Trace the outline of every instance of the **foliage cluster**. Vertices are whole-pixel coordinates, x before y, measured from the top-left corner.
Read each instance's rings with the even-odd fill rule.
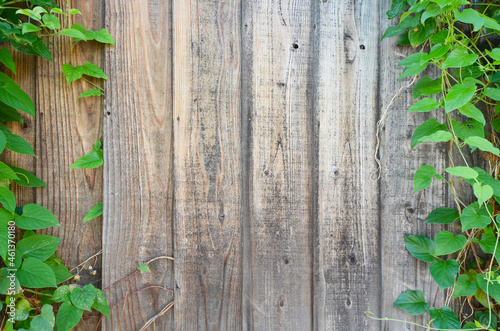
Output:
[[[413,98],[418,99],[407,112],[430,112],[435,115],[416,128],[411,140],[412,149],[423,142],[449,143],[449,168],[436,170],[433,165],[424,165],[414,173],[414,192],[426,189],[436,180],[448,183],[456,201],[456,208],[441,207],[428,214],[426,224],[459,224],[463,233],[456,235],[445,230],[437,233],[433,239],[418,235],[405,236],[406,249],[416,258],[429,264],[429,272],[441,290],[447,290],[447,304],[453,298],[459,298],[470,307],[472,314],[459,318],[449,306],[432,307],[420,290],[410,290],[402,293],[393,304],[412,315],[429,314],[431,322],[425,327],[442,330],[457,329],[496,330],[500,309],[500,249],[499,245],[500,223],[500,182],[498,178],[500,170],[500,102],[500,5],[497,1],[474,3],[464,0],[394,0],[387,14],[390,20],[400,15],[399,25],[387,28],[383,38],[399,36],[398,44],[421,49],[401,61],[398,65],[404,67],[401,78],[412,76],[418,78],[413,90]],[[459,196],[454,185],[459,181],[465,181],[475,196],[475,201],[469,204],[464,196]],[[485,167],[472,167],[470,153],[475,153],[484,160]],[[436,67],[439,75],[418,77],[425,69]],[[460,165],[454,165],[453,152],[460,155]]]
[[[55,330],[69,330],[78,324],[82,317],[84,310],[89,311],[93,309],[109,317],[110,311],[106,298],[102,291],[90,284],[83,286],[70,282],[74,277],[55,254],[61,239],[49,235],[37,234],[33,231],[60,225],[55,216],[48,209],[36,204],[28,204],[21,207],[17,206],[16,199],[9,186],[14,182],[18,185],[30,187],[42,187],[47,186],[39,178],[25,170],[0,162],[0,218],[0,308],[5,317],[0,327],[4,330],[32,330],[36,331]],[[94,40],[99,43],[114,44],[114,40],[107,30],[93,31],[88,30],[80,24],[70,25],[72,15],[82,15],[78,9],[70,8],[61,9],[58,4],[50,0],[9,1],[0,0],[0,40],[4,47],[0,49],[0,62],[15,75],[16,67],[12,56],[11,49],[43,58],[52,62],[52,55],[49,49],[51,38],[72,38],[72,46],[78,42]],[[18,110],[35,117],[35,107],[33,102],[17,83],[4,72],[0,72],[0,153],[7,149],[17,153],[35,156],[33,149],[25,139],[11,132],[5,123],[18,122],[23,126],[23,119]],[[108,78],[102,69],[93,63],[87,63],[75,66],[67,62],[61,69],[69,84],[83,78],[96,87],[81,93],[80,98],[102,95],[104,90],[91,80]],[[96,168],[104,163],[100,139],[92,151],[75,162],[70,168]],[[102,214],[102,203],[98,203],[82,221],[88,221]],[[21,240],[15,242],[17,229],[25,230]]]

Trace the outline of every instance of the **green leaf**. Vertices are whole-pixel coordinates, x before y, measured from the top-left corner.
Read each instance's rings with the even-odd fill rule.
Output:
[[[429,308],[429,304],[425,300],[423,292],[419,291],[406,291],[401,293],[394,303],[393,307],[398,307],[402,309],[406,312],[413,315],[417,315],[424,314]]]
[[[36,258],[29,257],[25,259],[21,267],[17,272],[17,276],[19,280],[21,286],[31,288],[57,287],[56,282],[55,275],[51,268]]]
[[[84,286],[83,289],[78,287],[77,287],[72,290],[70,295],[72,304],[76,307],[84,310],[91,311],[91,307],[93,303],[96,296],[96,290],[93,285],[89,284]]]
[[[420,168],[416,171],[413,179],[414,183],[414,192],[425,189],[430,186],[432,182],[432,178],[435,178],[439,180],[443,179],[441,175],[437,174],[434,167],[429,165],[428,165],[420,167]]]
[[[82,66],[78,66],[74,67],[70,64],[69,63],[65,63],[62,67],[62,71],[66,78],[69,86],[70,85],[72,81],[73,82],[81,78],[83,74],[84,71]]]
[[[429,311],[430,312],[430,316],[433,321],[432,322],[435,327],[439,329],[456,329],[461,330],[461,324],[457,317],[451,308],[447,306],[445,306],[440,309],[438,309],[431,307]]]
[[[457,121],[452,118],[451,121],[452,126],[455,133],[460,139],[464,141],[468,138],[472,136],[476,136],[484,138],[484,126],[479,122],[475,120],[471,120],[464,123]]]
[[[454,285],[455,281],[455,277],[459,269],[459,265],[457,261],[453,259],[447,260],[437,260],[431,263],[429,267],[430,273],[433,278],[436,282],[441,290],[448,288]]]
[[[23,119],[16,109],[10,106],[9,106],[2,102],[0,102],[0,121],[5,122],[11,122],[16,121],[20,123],[22,125],[24,125],[24,121]]]
[[[62,285],[56,289],[52,298],[54,302],[63,302],[70,301],[70,298],[71,290],[69,286],[70,285]]]
[[[427,218],[426,222],[424,223],[446,224],[452,223],[456,221],[459,217],[459,213],[457,209],[442,207],[443,208],[438,208],[431,212]]]
[[[386,12],[388,19],[392,19],[400,15],[405,10],[408,5],[407,1],[405,0],[393,0],[391,4],[391,6],[390,10]]]
[[[62,30],[61,30],[60,34],[66,36],[80,39],[86,41],[86,36],[80,31],[76,29],[64,29]]]
[[[4,47],[0,49],[0,62],[2,63],[8,68],[15,74],[16,74],[15,63],[13,60],[11,53],[9,49]]]
[[[447,168],[444,170],[452,175],[468,179],[474,179],[478,177],[478,172],[473,169],[469,167],[463,166],[457,166],[455,167],[451,168]]]
[[[19,168],[12,166],[8,166],[18,175],[18,179],[13,180],[19,185],[27,187],[47,187],[47,185],[40,179],[36,176],[25,170],[21,168]]]
[[[15,222],[18,227],[22,229],[29,230],[34,230],[41,229],[53,226],[60,226],[55,216],[47,209],[41,206],[34,204],[28,204],[23,207],[23,212],[22,216],[17,217]]]
[[[17,176],[11,168],[6,164],[2,162],[0,162],[0,179],[8,179],[19,180],[18,176]]]
[[[94,96],[99,96],[103,94],[102,90],[98,89],[90,89],[81,93],[78,98]]]
[[[58,331],[65,331],[70,330],[76,326],[81,320],[83,314],[83,310],[73,306],[70,302],[64,302],[60,307],[56,316],[56,327]]]
[[[488,87],[490,88],[485,88],[483,92],[484,95],[496,101],[500,101],[500,89],[496,88],[492,88]]]
[[[56,279],[56,281],[58,284],[73,277],[73,276],[63,264],[58,263],[51,259],[50,259],[45,262],[54,272]]]
[[[95,147],[92,151],[75,161],[75,163],[70,166],[71,169],[92,168],[96,168],[103,165],[103,152],[101,149],[97,149],[96,151]]]
[[[443,64],[442,69],[451,68],[457,68],[466,67],[471,65],[477,60],[478,56],[475,54],[470,54],[466,48],[461,47],[454,50],[449,54],[447,58]]]
[[[107,76],[101,68],[94,64],[89,62],[87,62],[83,67],[83,73],[88,76],[99,78],[103,79],[108,80],[108,78]]]
[[[462,225],[462,232],[473,228],[477,228],[481,229],[484,228],[491,223],[491,219],[488,214],[487,210],[484,208],[479,209],[477,203],[474,203],[462,210],[462,214],[460,218]]]
[[[439,256],[453,253],[463,248],[467,241],[466,237],[462,235],[455,236],[451,233],[447,231],[443,231],[435,235],[434,240],[437,246],[435,252],[435,254]]]
[[[29,310],[31,309],[31,305],[29,301],[28,300],[24,298],[20,298],[16,304],[15,309],[15,314],[14,319],[18,321],[22,321],[27,319],[29,315]]]
[[[439,103],[437,103],[435,98],[423,98],[411,106],[408,110],[408,112],[414,112],[412,111],[423,112],[428,112],[436,109],[439,108]]]
[[[484,24],[485,23],[485,19],[479,15],[479,14],[476,10],[472,9],[465,9],[462,11],[456,10],[454,11],[455,17],[458,21],[465,23],[472,24],[474,25],[474,30],[472,31],[479,31]]]
[[[445,9],[441,8],[436,4],[430,4],[422,14],[421,17],[421,22],[424,23],[428,18],[437,16],[445,11]]]
[[[0,271],[0,294],[7,295],[10,288],[10,280],[8,277],[11,273],[9,272],[7,268],[1,268]],[[19,280],[16,276],[14,282],[15,283],[14,287],[16,291],[20,288]]]
[[[464,274],[458,276],[457,281],[455,285],[453,294],[453,298],[457,298],[461,296],[470,296],[474,295],[479,287],[476,281],[472,281],[470,280],[468,275]]]
[[[22,26],[22,34],[30,33],[38,31],[42,30],[41,29],[41,28],[33,24],[29,23],[23,23]]]
[[[492,145],[489,141],[483,138],[475,136],[471,136],[465,140],[465,143],[471,146],[476,147],[483,151],[492,153],[493,154],[497,156],[500,156],[500,150]]]
[[[418,142],[418,143],[427,142],[445,142],[451,140],[453,137],[450,131],[439,130],[429,135],[421,137]]]
[[[73,8],[71,10],[70,8],[69,14],[71,15],[75,15],[77,14],[82,15],[82,12],[81,14],[80,10]]]
[[[438,131],[446,130],[446,124],[442,124],[437,121],[436,119],[432,118],[430,118],[419,126],[415,131],[412,137],[411,142],[411,147],[413,148],[417,145],[423,141],[420,140],[424,137],[429,136],[437,132]]]
[[[71,30],[72,29],[79,31],[85,36],[85,40],[89,41],[90,40],[94,40],[96,36],[96,33],[93,31],[86,30],[81,24],[74,24],[71,26]]]
[[[12,213],[14,213],[16,206],[16,200],[14,195],[10,190],[3,186],[0,186],[0,203],[2,204],[5,209]]]
[[[82,223],[84,223],[102,215],[103,213],[103,202],[100,202],[94,206],[84,218],[82,221]]]
[[[432,80],[430,77],[426,76],[419,80],[415,85],[413,89],[413,96],[415,99],[422,96],[428,96],[440,93],[441,92],[442,84],[442,80],[439,78]]]
[[[486,122],[483,114],[479,109],[475,107],[472,103],[468,102],[464,106],[460,107],[459,108],[460,113],[479,122],[484,126]]]
[[[474,183],[473,188],[474,194],[478,200],[478,201],[480,205],[484,203],[490,199],[493,195],[493,190],[491,186],[487,185],[482,185],[479,183]]]
[[[6,137],[7,141],[6,146],[8,149],[17,153],[28,155],[35,156],[35,154],[32,147],[25,139],[20,136],[13,134],[9,132],[3,131]]]
[[[45,14],[44,16],[43,14],[42,20],[44,24],[41,26],[44,26],[52,30],[56,30],[61,28],[60,22],[58,17],[52,14]]]
[[[110,44],[115,45],[115,42],[113,38],[106,29],[103,29],[99,31],[96,31],[95,40],[101,43]]]
[[[44,304],[41,310],[41,314],[33,318],[30,324],[30,331],[52,331],[55,323],[55,319],[53,311],[53,307],[49,304]]]
[[[496,281],[488,281],[485,275],[479,273],[479,274],[476,275],[476,280],[478,284],[481,289],[495,300],[495,301],[500,302],[500,284]],[[492,280],[496,279],[492,276]]]
[[[483,311],[476,311],[474,312],[475,320],[482,324],[486,326],[488,325],[495,326],[497,325],[497,318],[494,312],[492,312],[489,310],[485,310]],[[491,317],[491,324],[490,321],[490,315]]]
[[[33,235],[18,241],[17,248],[22,256],[25,258],[33,257],[43,261],[47,260],[57,250],[59,243],[61,239],[48,235]]]
[[[480,246],[484,253],[490,254],[494,254],[497,239],[496,235],[495,235],[491,233],[486,233],[486,232],[481,235],[481,239],[479,241]],[[500,251],[498,251],[495,255],[499,254],[500,256]]]
[[[435,31],[437,26],[437,22],[434,18],[426,19],[426,25],[419,24],[414,29],[410,29],[408,35],[410,43],[414,47],[419,45],[423,43],[433,35]]]
[[[449,92],[445,97],[445,112],[448,113],[454,110],[463,106],[472,99],[476,91],[476,87],[474,83],[469,82],[462,84],[457,84],[452,87]]]
[[[141,264],[138,268],[138,270],[145,272],[150,272],[150,270],[147,264]]]
[[[451,46],[451,44],[444,45],[438,44],[436,45],[434,45],[429,53],[429,58],[435,59],[435,60],[443,58],[448,52]],[[440,82],[441,84],[441,80],[438,77],[438,79]]]
[[[20,88],[18,84],[5,74],[0,72],[0,101],[14,108],[25,112],[35,117],[35,107],[30,97]]]
[[[436,246],[435,242],[430,239],[426,237],[415,235],[410,236],[405,236],[404,238],[407,250],[415,257],[425,262],[430,262],[434,260],[436,256],[435,252]]]
[[[96,289],[96,295],[94,303],[93,302],[92,308],[93,308],[105,315],[105,316],[110,317],[110,311],[108,303],[106,297],[103,292],[99,289]]]

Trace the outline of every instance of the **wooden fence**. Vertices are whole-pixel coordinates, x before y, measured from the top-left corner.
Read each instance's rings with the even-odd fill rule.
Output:
[[[391,24],[385,17],[391,1],[365,0],[89,0],[72,2],[84,15],[76,20],[93,29],[107,28],[116,40],[116,47],[102,47],[92,43],[79,44],[73,52],[73,64],[101,63],[109,77],[104,98],[76,99],[87,86],[75,85],[68,88],[60,69],[70,55],[57,55],[53,63],[18,54],[19,80],[36,101],[37,116],[23,127],[15,126],[11,129],[35,144],[37,158],[7,156],[9,162],[32,170],[48,184],[48,188],[33,190],[17,189],[20,204],[36,201],[53,211],[63,225],[46,232],[63,238],[58,252],[65,263],[75,266],[101,250],[96,263],[97,277],[81,271],[82,283],[100,281],[104,289],[137,270],[137,266],[158,256],[173,256],[176,261],[160,260],[151,263],[151,273],[142,273],[132,282],[124,281],[105,292],[113,307],[111,319],[103,319],[103,330],[138,330],[175,299],[175,307],[158,317],[147,330],[415,330],[412,325],[372,321],[364,313],[423,322],[391,307],[395,299],[405,289],[423,289],[428,300],[434,300],[437,290],[424,265],[404,250],[403,234],[429,234],[436,229],[422,223],[430,210],[449,203],[445,184],[434,185],[424,192],[413,194],[412,173],[423,164],[445,167],[444,150],[437,145],[424,144],[411,151],[409,142],[414,128],[426,119],[424,115],[408,116],[405,111],[413,101],[408,90],[395,100],[380,128],[381,179],[376,180],[376,125],[394,95],[406,82],[398,82],[398,62],[412,50],[395,46],[395,40],[379,41],[384,29]],[[103,139],[105,165],[99,170],[70,170],[68,165],[87,152],[101,135]],[[80,223],[89,209],[99,201],[105,201],[102,220]],[[98,318],[87,318],[78,330],[94,330]],[[56,42],[57,54],[69,54],[70,42]],[[441,291],[436,299],[438,307],[443,296]],[[175,296],[158,285],[175,290]]]

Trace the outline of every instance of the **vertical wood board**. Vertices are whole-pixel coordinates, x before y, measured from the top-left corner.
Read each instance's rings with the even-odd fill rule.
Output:
[[[194,1],[176,0],[174,4],[173,16],[174,42],[174,180],[175,188],[174,207],[176,260],[175,267],[176,292],[175,299],[175,328],[179,330],[193,329],[202,330],[230,330],[241,329],[241,288],[242,284],[241,241],[241,212],[240,101],[240,54],[241,50],[240,25],[241,0],[223,1],[206,0]]]
[[[375,171],[375,126],[377,114],[378,62],[378,20],[371,15],[379,10],[377,2],[363,1],[317,1],[315,7],[315,48],[314,101],[315,119],[314,123],[317,167],[315,228],[314,303],[314,330],[379,330],[379,323],[366,318],[362,312],[369,310],[378,315],[380,302],[380,277],[378,193],[378,184],[373,175]]]
[[[244,224],[245,240],[244,299],[244,330],[307,330],[313,327],[312,308],[312,276],[313,272],[312,229],[313,204],[312,117],[312,1],[259,1],[243,2],[243,75],[242,80],[243,106],[245,113],[244,120],[248,120],[246,146],[248,162],[246,175],[248,179],[248,210]]]
[[[110,80],[105,85],[104,128],[104,186],[103,263],[106,267],[103,276],[103,286],[108,287],[137,270],[138,266],[156,257],[174,255],[172,237],[172,131],[172,93],[171,2],[158,0],[138,1],[113,0],[106,2],[105,13],[106,27],[115,39],[116,47],[105,48],[105,67]],[[138,330],[173,300],[173,295],[157,286],[173,289],[173,263],[161,258],[150,265],[151,273],[141,273],[133,283],[125,281],[105,292],[110,304],[115,306],[111,312],[111,319],[105,319],[104,330]],[[171,310],[159,317],[151,327],[160,330],[173,329],[173,311]],[[123,301],[128,293],[128,299]]]
[[[404,235],[421,235],[434,238],[434,233],[443,229],[438,225],[423,224],[429,213],[436,208],[446,206],[448,199],[447,184],[443,181],[435,181],[429,189],[413,193],[413,175],[418,168],[428,164],[434,166],[439,171],[447,167],[447,143],[423,143],[412,149],[410,143],[414,130],[433,114],[406,114],[407,109],[414,103],[412,96],[413,86],[404,90],[387,112],[387,116],[381,127],[381,139],[380,158],[382,162],[380,185],[381,230],[382,278],[382,297],[381,316],[409,321],[415,323],[428,324],[428,315],[412,316],[392,307],[394,302],[401,293],[408,290],[422,290],[427,300],[432,303],[436,300],[437,307],[442,307],[444,291],[438,292],[438,286],[429,274],[428,264],[417,260],[405,248]],[[402,68],[396,65],[413,51],[409,47],[396,46],[396,37],[380,42],[380,113],[384,112],[395,94],[404,86],[410,82],[411,77],[398,81]],[[381,3],[380,17],[381,35],[388,26],[397,24],[388,20],[386,14],[390,7],[390,3]],[[383,321],[383,330],[419,330],[414,325]],[[421,73],[420,77],[435,74],[431,69]],[[443,123],[445,118],[438,118]]]

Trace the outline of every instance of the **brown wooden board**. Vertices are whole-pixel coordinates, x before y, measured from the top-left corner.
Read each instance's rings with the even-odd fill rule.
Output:
[[[104,155],[103,254],[103,287],[108,287],[132,273],[142,264],[156,257],[173,255],[172,227],[172,79],[171,14],[171,1],[150,0],[146,1],[110,0],[105,3],[105,26],[116,40],[116,47],[105,47],[105,68],[110,80],[105,84],[103,141]],[[173,277],[172,262],[161,258],[150,265],[151,273],[142,272],[132,284],[127,280],[104,292],[112,306],[111,319],[105,319],[104,330],[138,330],[163,309],[173,300],[173,294],[158,287],[173,288]],[[157,318],[150,329],[165,330],[173,329],[173,310]]]
[[[426,190],[413,193],[413,175],[418,168],[424,165],[433,165],[438,172],[447,167],[446,155],[448,147],[447,143],[423,143],[411,150],[410,141],[415,129],[432,115],[426,114],[406,114],[407,110],[413,103],[412,88],[404,89],[387,112],[387,116],[381,127],[381,141],[380,156],[382,163],[380,187],[381,251],[382,257],[381,316],[405,320],[410,322],[427,324],[430,319],[428,313],[415,317],[407,314],[398,308],[392,308],[394,302],[404,290],[422,290],[427,301],[439,308],[443,305],[443,291],[438,293],[438,286],[430,276],[428,268],[429,264],[417,260],[405,248],[404,235],[423,235],[434,239],[434,233],[444,229],[438,225],[423,224],[429,213],[436,208],[447,206],[448,197],[447,184],[443,181],[436,181]],[[398,90],[410,82],[410,78],[397,81],[403,69],[396,64],[412,52],[411,47],[396,46],[396,38],[381,41],[379,68],[380,72],[379,89],[380,100],[379,107],[381,116]],[[381,2],[380,15],[381,35],[388,26],[398,23],[389,21],[385,13],[390,9],[390,2]],[[414,325],[392,322],[383,322],[383,330],[418,330]],[[436,74],[431,71],[422,72],[421,77]],[[437,118],[443,123],[445,118]]]
[[[44,233],[53,235],[61,238],[60,246],[57,252],[66,266],[74,268],[101,250],[101,223],[99,219],[85,224],[82,223],[83,218],[94,205],[102,200],[102,169],[75,170],[68,167],[79,158],[90,151],[101,134],[102,99],[95,98],[78,99],[79,93],[93,86],[85,82],[79,82],[68,85],[61,68],[63,64],[82,65],[88,61],[103,66],[102,46],[94,42],[82,43],[71,49],[71,37],[53,39],[52,53],[53,63],[41,58],[37,58],[36,75],[36,107],[37,111],[36,124],[36,173],[49,187],[36,189],[36,202],[52,211],[62,226],[46,229]],[[103,2],[98,0],[72,4],[84,14],[69,18],[69,24],[80,23],[90,29],[97,30],[103,28]],[[96,286],[100,286],[101,268],[100,258],[92,259],[82,267],[92,265],[98,274],[92,277],[87,270],[75,269],[71,271],[81,276],[80,284],[92,283]],[[83,331],[95,327],[96,318],[86,319],[80,324]],[[103,83],[96,80],[97,85]]]
[[[315,7],[315,30],[314,108],[315,156],[317,173],[315,210],[314,328],[318,330],[379,330],[379,322],[368,320],[362,312],[369,310],[378,315],[380,302],[380,272],[378,183],[373,176],[376,169],[374,157],[376,143],[375,130],[377,118],[378,82],[378,42],[379,30],[378,21],[372,17],[378,8],[377,2],[341,1],[317,1]]]
[[[210,0],[190,1],[176,0],[173,7],[174,63],[174,175],[175,280],[176,284],[175,307],[175,330],[241,330],[242,263],[241,258],[241,170],[240,58],[241,47],[240,28],[240,0],[222,2]]]
[[[248,136],[244,140],[247,158],[245,173],[248,181],[248,193],[244,226],[245,237],[244,250],[245,267],[244,271],[243,314],[245,330],[310,330],[313,325],[313,246],[313,159],[312,146],[313,119],[312,68],[313,64],[312,15],[312,1],[261,1],[243,2],[243,67],[242,86],[244,121],[248,121],[245,132]]]

